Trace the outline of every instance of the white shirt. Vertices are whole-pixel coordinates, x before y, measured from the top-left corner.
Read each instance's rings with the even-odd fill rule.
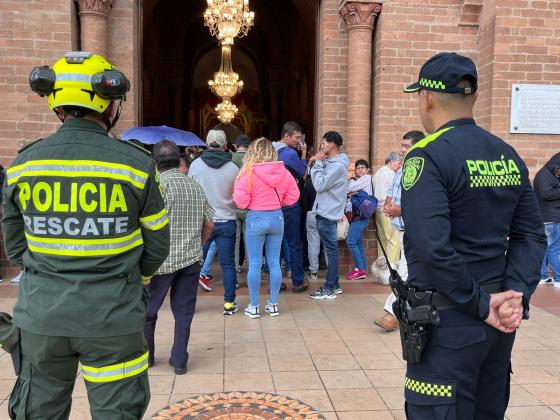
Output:
[[[392,185],[395,172],[386,165],[378,170],[373,177],[373,182],[374,194],[378,201],[378,210],[382,210],[385,200]]]

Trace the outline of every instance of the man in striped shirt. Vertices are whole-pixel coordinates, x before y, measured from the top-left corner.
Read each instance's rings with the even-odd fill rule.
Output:
[[[213,228],[212,218],[214,211],[208,203],[202,188],[197,182],[183,174],[179,169],[180,163],[180,151],[176,144],[169,140],[162,140],[154,147],[153,156],[158,169],[161,173],[160,180],[170,225],[171,245],[169,255],[151,280],[149,287],[150,301],[146,316],[144,331],[150,353],[148,365],[153,366],[155,362],[155,344],[154,335],[157,318],[157,314],[170,288],[171,308],[175,319],[174,340],[169,362],[177,375],[185,374],[188,358],[187,349],[191,325],[195,310],[200,263],[202,259],[202,244],[209,236]]]

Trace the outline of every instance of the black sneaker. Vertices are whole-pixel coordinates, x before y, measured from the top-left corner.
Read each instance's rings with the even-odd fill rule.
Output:
[[[343,292],[343,291],[340,286],[341,285],[338,285],[334,287],[333,290],[336,295],[342,294]]]
[[[306,279],[304,279],[302,284],[297,286],[293,286],[292,288],[292,292],[295,293],[301,293],[307,291],[309,287],[309,281]]]
[[[224,309],[223,314],[226,315],[232,315],[239,310],[239,307],[237,303],[236,302],[230,303],[232,302],[225,302],[224,305]]]
[[[309,295],[312,299],[317,300],[330,300],[338,298],[333,289],[328,289],[324,287],[320,287],[316,292]]]

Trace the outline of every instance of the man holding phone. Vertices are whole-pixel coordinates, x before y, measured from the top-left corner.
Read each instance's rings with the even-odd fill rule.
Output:
[[[286,167],[294,177],[301,193],[304,183],[303,178],[307,168],[306,155],[307,157],[307,147],[305,143],[301,144],[302,136],[302,128],[297,122],[289,121],[283,124],[280,141],[273,143],[278,154],[278,159],[284,162]],[[293,293],[300,293],[306,291],[310,285],[304,276],[302,257],[302,248],[300,234],[300,227],[301,209],[298,201],[294,205],[283,208],[284,224],[284,237],[288,242],[290,257],[290,268],[292,275]],[[301,150],[302,155],[300,159],[297,149]]]

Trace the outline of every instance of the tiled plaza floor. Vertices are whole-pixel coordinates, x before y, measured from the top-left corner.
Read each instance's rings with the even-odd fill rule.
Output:
[[[319,410],[326,419],[404,419],[403,404],[404,363],[401,359],[398,332],[386,333],[372,325],[372,320],[380,315],[389,288],[367,282],[342,284],[345,293],[334,301],[313,301],[305,295],[282,293],[279,301],[281,316],[274,318],[265,316],[257,320],[248,319],[240,312],[231,317],[224,317],[221,312],[222,300],[220,292],[200,293],[189,348],[190,357],[187,375],[175,376],[167,363],[172,340],[173,320],[168,302],[161,310],[157,327],[156,365],[149,370],[152,396],[146,419],[172,402],[202,394],[226,391],[267,391],[295,398]],[[518,332],[513,357],[512,395],[507,415],[508,419],[560,419],[560,289],[540,285],[534,301],[531,320],[524,323]],[[0,419],[7,419],[7,399],[15,380],[8,355],[1,354],[0,359]],[[75,387],[71,419],[89,419],[89,409],[83,381],[78,379]],[[0,286],[0,310],[11,312],[15,301],[16,286],[4,284]],[[248,303],[247,289],[240,289],[238,301],[242,307]],[[261,297],[261,304],[266,304],[266,297]]]

